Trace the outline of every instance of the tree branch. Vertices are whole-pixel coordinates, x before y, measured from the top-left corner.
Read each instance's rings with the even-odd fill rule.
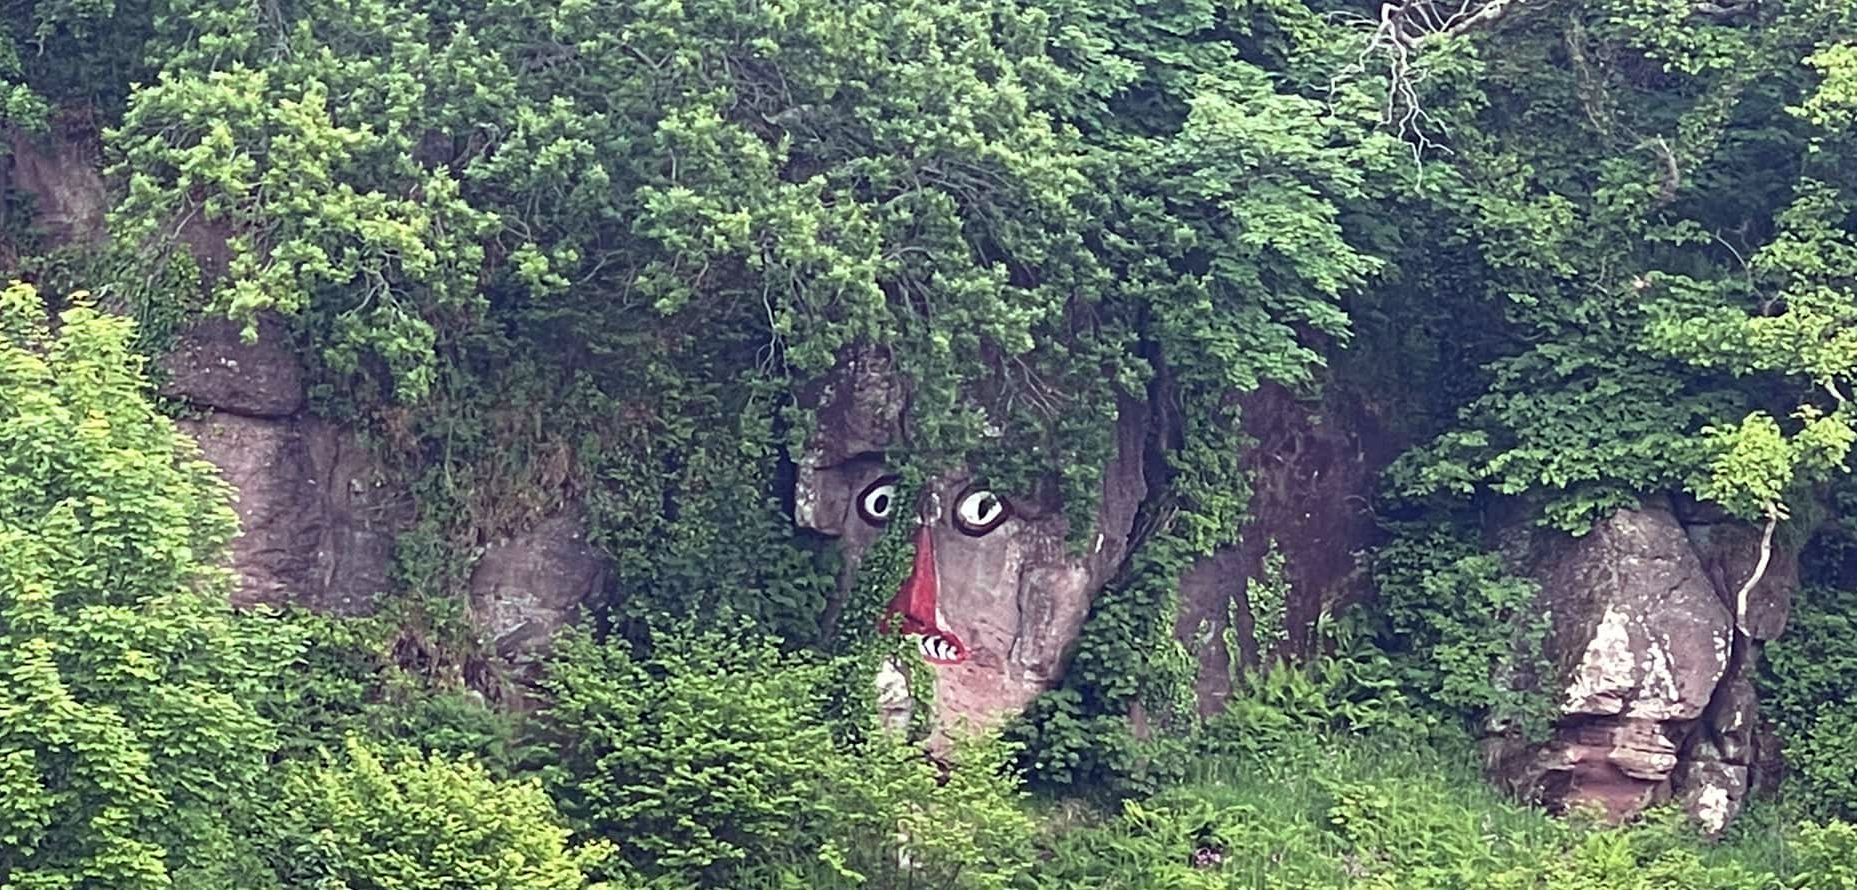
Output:
[[[1753,572],[1741,587],[1736,596],[1735,629],[1738,634],[1749,635],[1746,625],[1747,602],[1752,591],[1762,579],[1770,563],[1773,539],[1778,522],[1782,514],[1778,505],[1770,505],[1767,514],[1767,520],[1761,540],[1759,557]]]

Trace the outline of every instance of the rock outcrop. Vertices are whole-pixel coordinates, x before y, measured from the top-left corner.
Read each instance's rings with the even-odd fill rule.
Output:
[[[104,238],[108,197],[101,174],[101,153],[96,126],[87,109],[65,108],[54,112],[49,133],[31,133],[11,125],[5,129],[5,156],[0,163],[0,219],[20,212],[7,205],[5,193],[9,190],[31,197],[31,226],[48,243],[58,245],[92,244]]]
[[[1783,553],[1749,600],[1743,634],[1735,631],[1736,592],[1753,573],[1761,532],[1723,517],[1674,508],[1667,498],[1653,498],[1634,509],[1620,509],[1579,538],[1540,529],[1524,521],[1512,522],[1498,534],[1510,562],[1540,584],[1539,603],[1552,622],[1545,653],[1552,667],[1547,689],[1557,696],[1559,714],[1551,740],[1539,747],[1492,738],[1489,753],[1494,770],[1512,788],[1556,808],[1590,804],[1619,820],[1674,797],[1710,831],[1720,831],[1741,808],[1756,757],[1757,704],[1750,673],[1759,641],[1781,631],[1797,566]]]
[[[1371,582],[1360,557],[1382,537],[1368,504],[1382,471],[1400,451],[1399,436],[1385,426],[1367,403],[1334,390],[1320,403],[1300,399],[1283,387],[1271,383],[1244,397],[1242,407],[1246,433],[1253,438],[1243,457],[1254,487],[1241,543],[1198,562],[1182,576],[1176,637],[1198,656],[1197,697],[1202,714],[1217,712],[1232,693],[1233,664],[1254,666],[1260,658],[1249,594],[1251,585],[1264,575],[1265,556],[1274,545],[1283,556],[1283,581],[1288,586],[1278,619],[1288,636],[1277,645],[1278,655],[1307,656],[1312,650],[1311,630],[1322,610],[1336,611],[1372,596]],[[1235,619],[1238,652],[1228,652],[1225,630]]]
[[[244,342],[235,323],[215,318],[184,332],[175,348],[161,362],[163,395],[184,401],[198,413],[179,422],[236,489],[241,534],[233,543],[233,569],[238,580],[235,603],[298,604],[320,611],[349,614],[371,611],[376,597],[389,589],[395,536],[411,521],[412,506],[407,495],[387,485],[385,475],[351,431],[308,413],[303,369],[282,324],[266,318],[254,343]]]
[[[203,321],[184,333],[160,363],[163,395],[186,402],[198,413],[180,423],[236,489],[242,532],[232,545],[237,604],[294,604],[329,613],[348,614],[370,612],[379,596],[391,592],[395,539],[415,517],[411,496],[395,485],[353,432],[307,410],[306,376],[287,329],[276,319],[262,318],[256,342],[243,340],[239,325],[221,318]],[[585,541],[584,519],[570,508],[486,544],[469,577],[471,615],[482,643],[508,661],[523,661],[577,615],[582,603],[604,585],[606,560]]]
[[[586,540],[584,520],[577,511],[571,510],[545,518],[527,530],[490,543],[473,569],[469,584],[474,624],[482,640],[500,656],[509,661],[522,661],[542,650],[555,634],[578,617],[583,604],[603,588],[607,572],[607,558]]]

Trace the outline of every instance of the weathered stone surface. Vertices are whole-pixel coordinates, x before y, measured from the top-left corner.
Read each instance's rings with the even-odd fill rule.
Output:
[[[403,495],[385,489],[367,454],[347,431],[313,418],[270,419],[219,412],[180,423],[238,492],[235,504],[242,530],[233,544],[233,568],[239,580],[234,603],[297,604],[325,612],[354,613],[370,610],[375,596],[387,589],[395,535],[410,514]]]
[[[1737,608],[1736,601],[1740,590],[1753,575],[1758,564],[1762,529],[1747,523],[1725,519],[1718,522],[1686,522],[1686,532],[1720,598],[1732,612]],[[1784,631],[1789,614],[1792,594],[1799,586],[1799,567],[1797,553],[1783,546],[1773,546],[1768,564],[1759,581],[1747,594],[1742,630],[1757,640],[1775,639]]]
[[[249,344],[241,338],[241,324],[224,318],[211,318],[183,333],[175,347],[159,361],[164,376],[162,394],[185,400],[197,406],[254,417],[286,418],[303,410],[306,404],[305,373],[283,325],[273,318],[263,317],[258,327],[258,340]]]
[[[1197,561],[1182,574],[1179,583],[1180,612],[1175,629],[1176,636],[1196,655],[1197,669],[1195,683],[1196,699],[1201,715],[1209,716],[1220,711],[1231,696],[1235,672],[1256,663],[1258,657],[1253,618],[1247,596],[1250,575],[1258,570],[1258,561],[1244,546],[1223,548]],[[1236,649],[1226,643],[1228,630]]]
[[[1797,555],[1776,543],[1762,579],[1750,590],[1740,634],[1734,629],[1737,597],[1758,563],[1762,529],[1727,516],[1718,509],[1681,497],[1649,499],[1637,509],[1620,510],[1578,539],[1534,529],[1520,516],[1504,524],[1497,535],[1512,563],[1541,582],[1540,606],[1553,618],[1548,653],[1558,671],[1561,713],[1552,741],[1538,749],[1517,751],[1512,744],[1491,746],[1493,771],[1509,785],[1560,807],[1595,802],[1614,818],[1627,818],[1651,803],[1673,798],[1710,833],[1718,833],[1740,812],[1752,783],[1774,782],[1781,768],[1770,733],[1763,733],[1753,675],[1763,640],[1782,633],[1799,573]]]
[[[1106,470],[1091,546],[1080,556],[1068,549],[1069,528],[1055,499],[1015,501],[1016,517],[985,537],[969,537],[950,527],[945,515],[968,480],[955,473],[934,481],[924,511],[938,556],[942,612],[949,627],[969,645],[973,656],[962,664],[937,665],[937,721],[947,729],[965,722],[985,726],[1018,712],[1061,680],[1069,650],[1079,635],[1093,600],[1125,559],[1135,514],[1146,488],[1141,459],[1145,412],[1137,403],[1129,403],[1118,427],[1118,453]]]
[[[5,184],[31,197],[32,223],[51,243],[61,245],[94,243],[104,238],[107,192],[101,177],[97,130],[86,112],[64,109],[55,114],[49,134],[32,134],[15,127],[6,128],[7,158],[0,160],[6,167]]]
[[[1757,693],[1750,676],[1752,659],[1739,660],[1718,688],[1710,704],[1704,728],[1720,759],[1739,764],[1751,764],[1754,758],[1755,733],[1759,722]]]
[[[1231,693],[1233,657],[1242,665],[1255,664],[1259,657],[1248,591],[1274,541],[1284,559],[1284,578],[1289,588],[1282,621],[1288,636],[1278,647],[1284,655],[1307,655],[1311,650],[1310,628],[1324,608],[1335,611],[1372,595],[1371,582],[1358,557],[1380,539],[1381,532],[1368,506],[1380,472],[1401,449],[1398,436],[1382,424],[1370,404],[1334,389],[1320,404],[1303,400],[1279,385],[1266,385],[1241,400],[1246,434],[1254,439],[1243,459],[1254,485],[1242,542],[1198,562],[1182,576],[1176,636],[1198,655],[1197,696],[1202,714],[1218,711]],[[1234,616],[1238,622],[1238,653],[1227,652],[1223,634]]]
[[[1749,786],[1749,766],[1718,760],[1689,759],[1682,762],[1675,773],[1676,786],[1681,789],[1677,797],[1678,804],[1696,819],[1701,828],[1710,835],[1719,835],[1742,809]]]
[[[1510,761],[1507,780],[1557,807],[1596,803],[1615,819],[1631,816],[1647,805],[1670,796],[1684,753],[1693,750],[1697,730],[1731,664],[1732,617],[1705,571],[1688,534],[1665,501],[1652,500],[1637,509],[1621,509],[1579,538],[1516,526],[1504,532],[1510,554],[1541,584],[1540,603],[1553,619],[1546,654],[1555,669],[1561,716],[1553,739],[1533,757]]]
[[[602,587],[608,564],[602,554],[587,542],[583,520],[575,511],[548,517],[526,531],[489,544],[475,566],[469,581],[475,626],[484,641],[505,659],[518,659],[542,649],[561,628],[576,619],[584,602]]]
[[[1610,819],[1626,819],[1649,805],[1669,798],[1670,776],[1678,764],[1678,749],[1660,722],[1638,718],[1609,716],[1564,721],[1553,739],[1530,764],[1536,794],[1552,808],[1563,810],[1578,807],[1597,807]]]
[[[1707,578],[1685,532],[1666,505],[1651,503],[1639,509],[1619,510],[1581,538],[1545,535],[1531,573],[1542,583],[1541,599],[1554,618],[1547,654],[1565,678],[1561,712],[1570,715],[1616,715],[1663,722],[1693,720],[1702,715],[1727,664],[1731,638],[1730,615]]]

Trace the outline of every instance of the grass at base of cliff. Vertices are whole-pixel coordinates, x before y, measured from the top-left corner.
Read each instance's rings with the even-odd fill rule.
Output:
[[[1036,799],[1030,802],[1040,828],[1025,850],[1027,867],[1008,878],[968,872],[953,886],[1071,890],[1327,890],[1332,887],[1377,890],[1845,890],[1844,876],[1804,873],[1794,865],[1795,822],[1769,801],[1755,804],[1719,842],[1708,842],[1675,810],[1660,810],[1631,825],[1614,829],[1582,817],[1557,818],[1504,797],[1480,777],[1475,749],[1461,737],[1419,741],[1396,737],[1307,738],[1255,753],[1206,757],[1192,762],[1183,781],[1147,797],[1108,806],[1076,799]],[[798,864],[777,880],[753,886],[827,888],[878,887],[876,883],[848,882],[828,868]]]
[[[1706,843],[1674,812],[1656,812],[1637,824],[1614,830],[1576,816],[1562,820],[1505,798],[1480,777],[1473,746],[1461,739],[1423,740],[1376,738],[1307,739],[1266,752],[1205,758],[1190,765],[1185,782],[1111,813],[1074,803],[1048,802],[1038,887],[1151,888],[1398,888],[1541,888],[1545,890],[1746,890],[1787,887],[1789,823],[1773,805],[1756,804],[1720,843]]]

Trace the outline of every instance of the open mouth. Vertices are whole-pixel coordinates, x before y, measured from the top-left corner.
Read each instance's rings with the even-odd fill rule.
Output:
[[[937,664],[958,664],[965,660],[966,655],[964,647],[954,638],[937,633],[929,633],[920,638],[920,651],[926,661]]]

